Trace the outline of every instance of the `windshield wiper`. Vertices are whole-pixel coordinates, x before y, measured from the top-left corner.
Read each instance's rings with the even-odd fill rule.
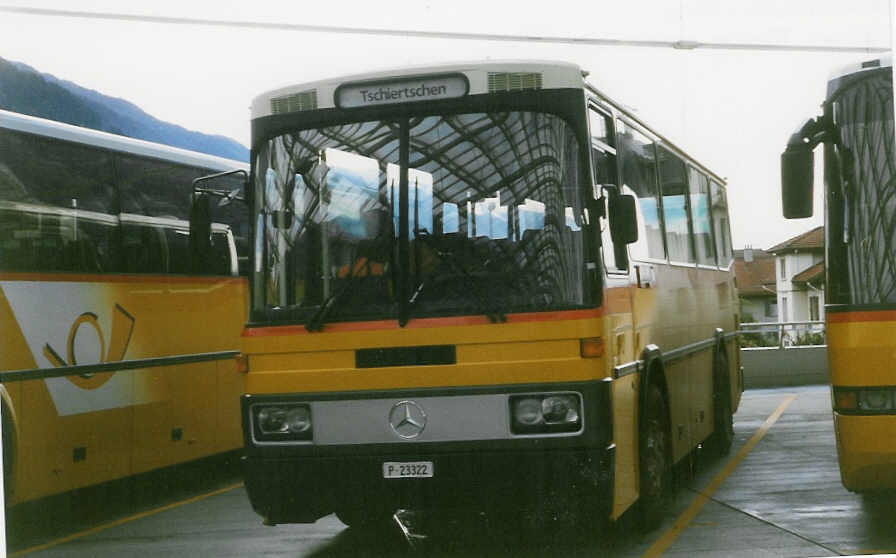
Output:
[[[464,285],[472,296],[477,306],[493,324],[506,322],[506,311],[497,305],[493,300],[486,296],[480,281],[458,262],[455,253],[450,251],[443,251],[439,248],[438,243],[432,236],[426,228],[415,230],[417,239],[421,240],[431,249],[441,263],[445,264],[455,273],[462,277]],[[420,294],[428,284],[424,279],[418,285],[408,302],[409,310],[414,308]]]
[[[369,276],[371,272],[370,263],[378,260],[371,259],[382,254],[377,253],[382,249],[383,239],[381,234],[372,240],[372,246],[377,249],[367,253],[358,254],[352,261],[350,265],[350,273],[340,288],[325,299],[314,314],[306,321],[305,327],[308,332],[321,331],[327,317],[342,299],[347,292],[356,285],[359,279]],[[367,273],[359,276],[358,271],[367,267]],[[362,266],[361,261],[367,260]]]

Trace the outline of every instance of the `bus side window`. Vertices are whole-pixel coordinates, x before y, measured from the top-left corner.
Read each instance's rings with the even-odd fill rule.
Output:
[[[691,220],[691,210],[688,197],[688,184],[685,163],[669,150],[659,145],[659,171],[662,193],[662,202],[666,241],[670,261],[682,263],[696,263],[693,250]]]
[[[709,181],[707,177],[693,167],[688,167],[691,212],[693,217],[693,229],[695,237],[695,244],[697,263],[704,265],[716,265],[716,251],[713,238],[709,207],[710,203]]]
[[[112,161],[108,153],[99,149],[8,130],[0,130],[0,268],[12,271],[48,271],[102,273],[117,271],[117,221],[114,215],[115,197],[112,176]]]
[[[168,272],[168,252],[164,228],[142,223],[133,223],[123,222],[121,226],[123,270],[128,273],[164,274]]]
[[[208,272],[215,275],[232,275],[230,247],[227,234],[223,232],[213,232],[211,239],[212,252],[209,259],[209,263],[211,267]]]
[[[710,181],[711,209],[711,216],[718,259],[718,265],[726,269],[730,264],[733,257],[731,245],[730,227],[729,220],[726,193],[723,187],[715,181]]]
[[[189,230],[170,228],[164,230],[168,252],[168,273],[179,274],[189,274],[193,272],[191,261],[192,257],[189,244]]]
[[[593,172],[593,181],[596,186],[611,185],[618,185],[617,177],[615,139],[612,117],[591,106],[589,110],[589,120],[591,139],[591,153]],[[610,234],[608,220],[604,217],[600,222],[602,256],[605,268],[608,273],[628,272],[628,257],[626,245],[614,245]],[[607,215],[606,199],[604,199],[604,215]],[[596,193],[606,196],[599,188]]]
[[[627,124],[622,119],[617,119],[616,139],[621,172],[620,182],[623,192],[627,187],[637,199],[644,228],[639,235],[639,240],[631,246],[633,257],[642,258],[662,259],[666,258],[658,200],[656,177],[656,160],[654,141]]]
[[[116,155],[116,171],[119,181],[121,213],[125,213],[185,220],[189,219],[189,210],[191,203],[191,185],[193,179],[208,173],[186,166],[158,161],[149,161],[136,156],[126,155]]]

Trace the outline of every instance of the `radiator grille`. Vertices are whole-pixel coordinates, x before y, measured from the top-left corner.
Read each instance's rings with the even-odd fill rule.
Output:
[[[271,108],[273,114],[280,114],[317,109],[317,90],[309,90],[282,97],[271,99]]]
[[[542,74],[533,72],[525,73],[499,72],[490,72],[488,75],[488,92],[514,91],[540,89],[542,88]]]

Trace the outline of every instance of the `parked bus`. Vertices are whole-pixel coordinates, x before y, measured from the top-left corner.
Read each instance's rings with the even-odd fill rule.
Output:
[[[245,383],[227,352],[236,350],[248,307],[246,280],[238,275],[238,245],[244,249],[248,228],[244,209],[215,206],[206,257],[197,264],[190,251],[189,220],[193,178],[231,169],[249,169],[246,164],[7,112],[0,110],[0,331],[0,396],[2,400],[4,479],[7,506],[239,448],[241,444],[238,401]],[[238,188],[242,181],[231,175],[202,187]],[[147,363],[134,371],[134,361]]]
[[[896,488],[896,316],[896,146],[894,140],[892,58],[864,62],[837,74],[828,84],[822,115],[807,122],[793,135],[782,157],[782,184],[784,216],[790,219],[812,216],[813,148],[822,143],[824,156],[826,260],[826,322],[834,422],[841,476],[845,488],[858,492]]]
[[[724,180],[650,128],[636,116],[585,82],[583,70],[572,64],[486,62],[361,75],[284,88],[257,97],[252,104],[251,179],[246,193],[252,213],[250,315],[240,346],[248,367],[243,413],[246,485],[253,507],[268,524],[311,522],[333,511],[348,526],[376,522],[402,509],[534,510],[572,512],[587,519],[618,518],[639,500],[646,525],[656,524],[671,489],[671,468],[704,442],[727,452],[742,388],[736,337],[738,314]]]

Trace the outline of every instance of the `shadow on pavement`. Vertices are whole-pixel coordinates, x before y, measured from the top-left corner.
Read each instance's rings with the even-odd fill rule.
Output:
[[[229,453],[132,477],[45,498],[17,506],[7,511],[6,532],[7,546],[10,553],[39,545],[130,516],[158,508],[209,492],[240,481],[241,475],[237,453]]]

